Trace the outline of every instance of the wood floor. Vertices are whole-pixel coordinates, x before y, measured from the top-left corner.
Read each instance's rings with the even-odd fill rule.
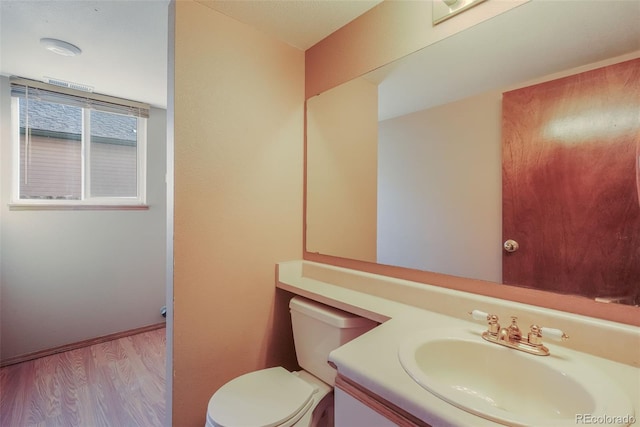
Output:
[[[157,427],[163,425],[165,413],[165,328],[155,330],[6,367],[0,369],[0,427],[76,427]]]

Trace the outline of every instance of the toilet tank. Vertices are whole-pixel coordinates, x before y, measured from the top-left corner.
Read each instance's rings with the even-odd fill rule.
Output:
[[[378,323],[362,317],[297,296],[292,298],[289,305],[292,321],[294,341],[298,363],[303,369],[317,377],[333,387],[336,371],[328,363],[328,357],[330,352],[335,349],[375,327]]]

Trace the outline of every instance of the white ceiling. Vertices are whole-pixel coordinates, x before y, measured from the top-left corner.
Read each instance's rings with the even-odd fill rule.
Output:
[[[381,115],[391,116],[419,108],[426,108],[425,100],[433,103],[462,97],[457,92],[467,87],[479,90],[517,82],[545,72],[552,72],[640,48],[640,1],[577,1],[566,2],[531,2],[483,25],[475,32],[465,31],[463,36],[451,38],[411,56],[425,63],[417,68],[398,62],[391,65],[394,70],[381,87],[381,96],[390,111]],[[0,0],[0,75],[14,75],[39,80],[48,77],[92,86],[96,92],[145,102],[158,107],[166,108],[168,0],[50,0],[46,1]],[[196,0],[302,50],[306,49],[376,5],[383,0]],[[83,52],[78,57],[63,57],[45,50],[38,41],[43,37],[58,38],[79,46]],[[456,81],[465,83],[454,87],[442,83],[441,76],[447,76],[446,82]],[[506,63],[515,64],[517,68],[504,68]]]
[[[166,108],[167,74],[168,0],[148,0],[126,1],[104,0],[52,0],[46,1],[0,0],[0,75],[14,75],[37,80],[47,77],[92,86],[95,92],[145,102],[161,108]],[[201,0],[202,3],[300,49],[305,50],[383,0]],[[46,50],[39,43],[40,38],[57,38],[73,44],[82,49],[81,55],[74,57],[63,57]]]
[[[4,75],[14,75],[37,80],[49,77],[92,86],[96,92],[130,99],[161,107],[166,107],[167,70],[168,0],[124,1],[26,1],[0,0],[0,73]],[[82,48],[81,55],[74,57],[64,57],[45,50],[38,41],[45,37],[61,39]]]

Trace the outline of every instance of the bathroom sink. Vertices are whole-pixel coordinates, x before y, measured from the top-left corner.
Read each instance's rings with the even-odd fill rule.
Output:
[[[439,329],[431,331],[423,331],[406,338],[399,347],[398,354],[401,365],[411,378],[428,391],[452,405],[486,419],[510,426],[574,426],[594,417],[606,417],[607,425],[628,425],[629,421],[633,422],[634,410],[628,396],[602,372],[587,363],[565,354],[545,356],[537,356],[487,342],[481,338],[480,333],[462,329]]]

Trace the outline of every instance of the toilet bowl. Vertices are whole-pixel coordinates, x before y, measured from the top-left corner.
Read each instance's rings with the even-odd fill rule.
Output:
[[[206,427],[257,426],[268,427],[327,427],[333,425],[333,395],[331,387],[304,371],[290,372],[280,366],[254,372],[238,377],[226,384],[215,393],[209,401]]]
[[[281,367],[269,368],[245,374],[230,381],[217,390],[211,398],[207,407],[206,427],[333,427],[333,388],[336,372],[327,362],[329,352],[373,328],[377,323],[367,319],[299,297],[294,297],[290,303],[295,348],[299,365],[305,370],[291,372]]]

